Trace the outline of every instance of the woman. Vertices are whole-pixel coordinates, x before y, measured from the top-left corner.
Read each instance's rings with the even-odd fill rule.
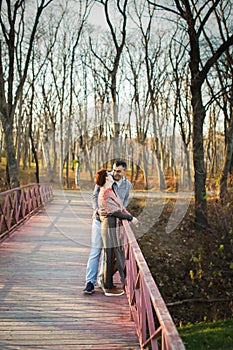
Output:
[[[113,275],[117,269],[120,275],[122,284],[124,287],[124,272],[125,260],[123,244],[123,230],[121,220],[125,219],[134,223],[137,224],[138,220],[122,208],[122,204],[118,195],[113,186],[114,181],[112,176],[107,171],[107,169],[100,169],[96,174],[95,180],[100,189],[98,199],[98,203],[100,219],[102,223],[101,228],[101,233],[103,241],[105,259],[104,278],[103,282],[106,296],[119,296],[125,293],[123,289],[117,289],[113,284]]]

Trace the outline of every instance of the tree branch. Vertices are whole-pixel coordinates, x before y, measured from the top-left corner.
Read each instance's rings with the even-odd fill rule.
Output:
[[[89,42],[91,51],[96,58],[100,61],[103,66],[108,72],[110,75],[111,71],[107,66],[105,62],[103,60],[93,49],[92,43],[91,41],[91,37],[89,37]]]
[[[200,72],[198,78],[199,81],[203,82],[212,66],[215,64],[218,59],[229,47],[233,45],[233,35],[231,35],[228,39],[228,40],[223,43],[212,56],[206,63],[203,68]]]
[[[205,26],[206,23],[212,13],[217,6],[218,4],[221,0],[216,0],[216,1],[214,4],[213,2],[213,6],[209,8],[208,12],[207,13],[201,23],[199,28],[197,32],[197,36],[200,37],[202,31],[204,26]],[[199,18],[199,15],[201,11],[201,9],[197,15]],[[209,1],[208,2],[209,4]]]
[[[170,307],[184,304],[189,303],[208,303],[225,302],[229,302],[232,300],[227,298],[213,299],[209,299],[195,298],[191,299],[193,298],[189,299],[186,299],[170,303],[166,303],[167,306]]]
[[[180,13],[170,8],[159,4],[151,1],[149,0],[147,0],[148,4],[153,5],[153,6],[166,11],[171,12],[177,15],[180,15]]]

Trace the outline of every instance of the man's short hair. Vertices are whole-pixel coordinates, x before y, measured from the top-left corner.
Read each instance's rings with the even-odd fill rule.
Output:
[[[117,166],[115,167],[122,166],[124,169],[125,171],[127,166],[126,163],[126,162],[122,160],[117,160],[119,161],[115,161],[114,164]]]

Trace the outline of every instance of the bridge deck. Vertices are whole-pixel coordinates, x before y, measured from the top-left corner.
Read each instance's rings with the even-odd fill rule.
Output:
[[[58,191],[53,201],[46,205],[46,209],[35,215],[6,240],[0,246],[0,349],[100,349],[104,350],[117,349],[140,349],[133,321],[130,318],[130,313],[126,295],[119,297],[105,297],[98,287],[93,295],[87,296],[83,294],[86,267],[90,246],[91,220],[91,212],[90,195],[80,193]]]

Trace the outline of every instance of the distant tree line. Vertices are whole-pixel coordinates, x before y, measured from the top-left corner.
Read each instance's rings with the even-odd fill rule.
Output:
[[[40,182],[40,171],[45,168],[50,180],[58,173],[60,181],[69,187],[69,169],[75,160],[80,159],[92,178],[96,169],[106,162],[122,157],[126,157],[134,169],[143,168],[145,188],[150,188],[149,177],[156,173],[158,188],[163,191],[166,187],[166,174],[178,177],[182,187],[195,190],[195,214],[197,226],[204,227],[208,226],[206,193],[206,178],[219,176],[219,195],[223,198],[232,184],[233,162],[233,67],[232,2],[224,0],[199,1],[183,0],[171,0],[159,3],[147,0],[118,0],[113,2],[108,0],[39,0],[2,0],[0,4],[0,115],[1,125],[0,154],[6,154],[6,179],[9,189],[20,185],[20,163],[25,169],[34,161],[36,165],[36,182]],[[96,13],[101,14],[99,25],[91,23]]]

